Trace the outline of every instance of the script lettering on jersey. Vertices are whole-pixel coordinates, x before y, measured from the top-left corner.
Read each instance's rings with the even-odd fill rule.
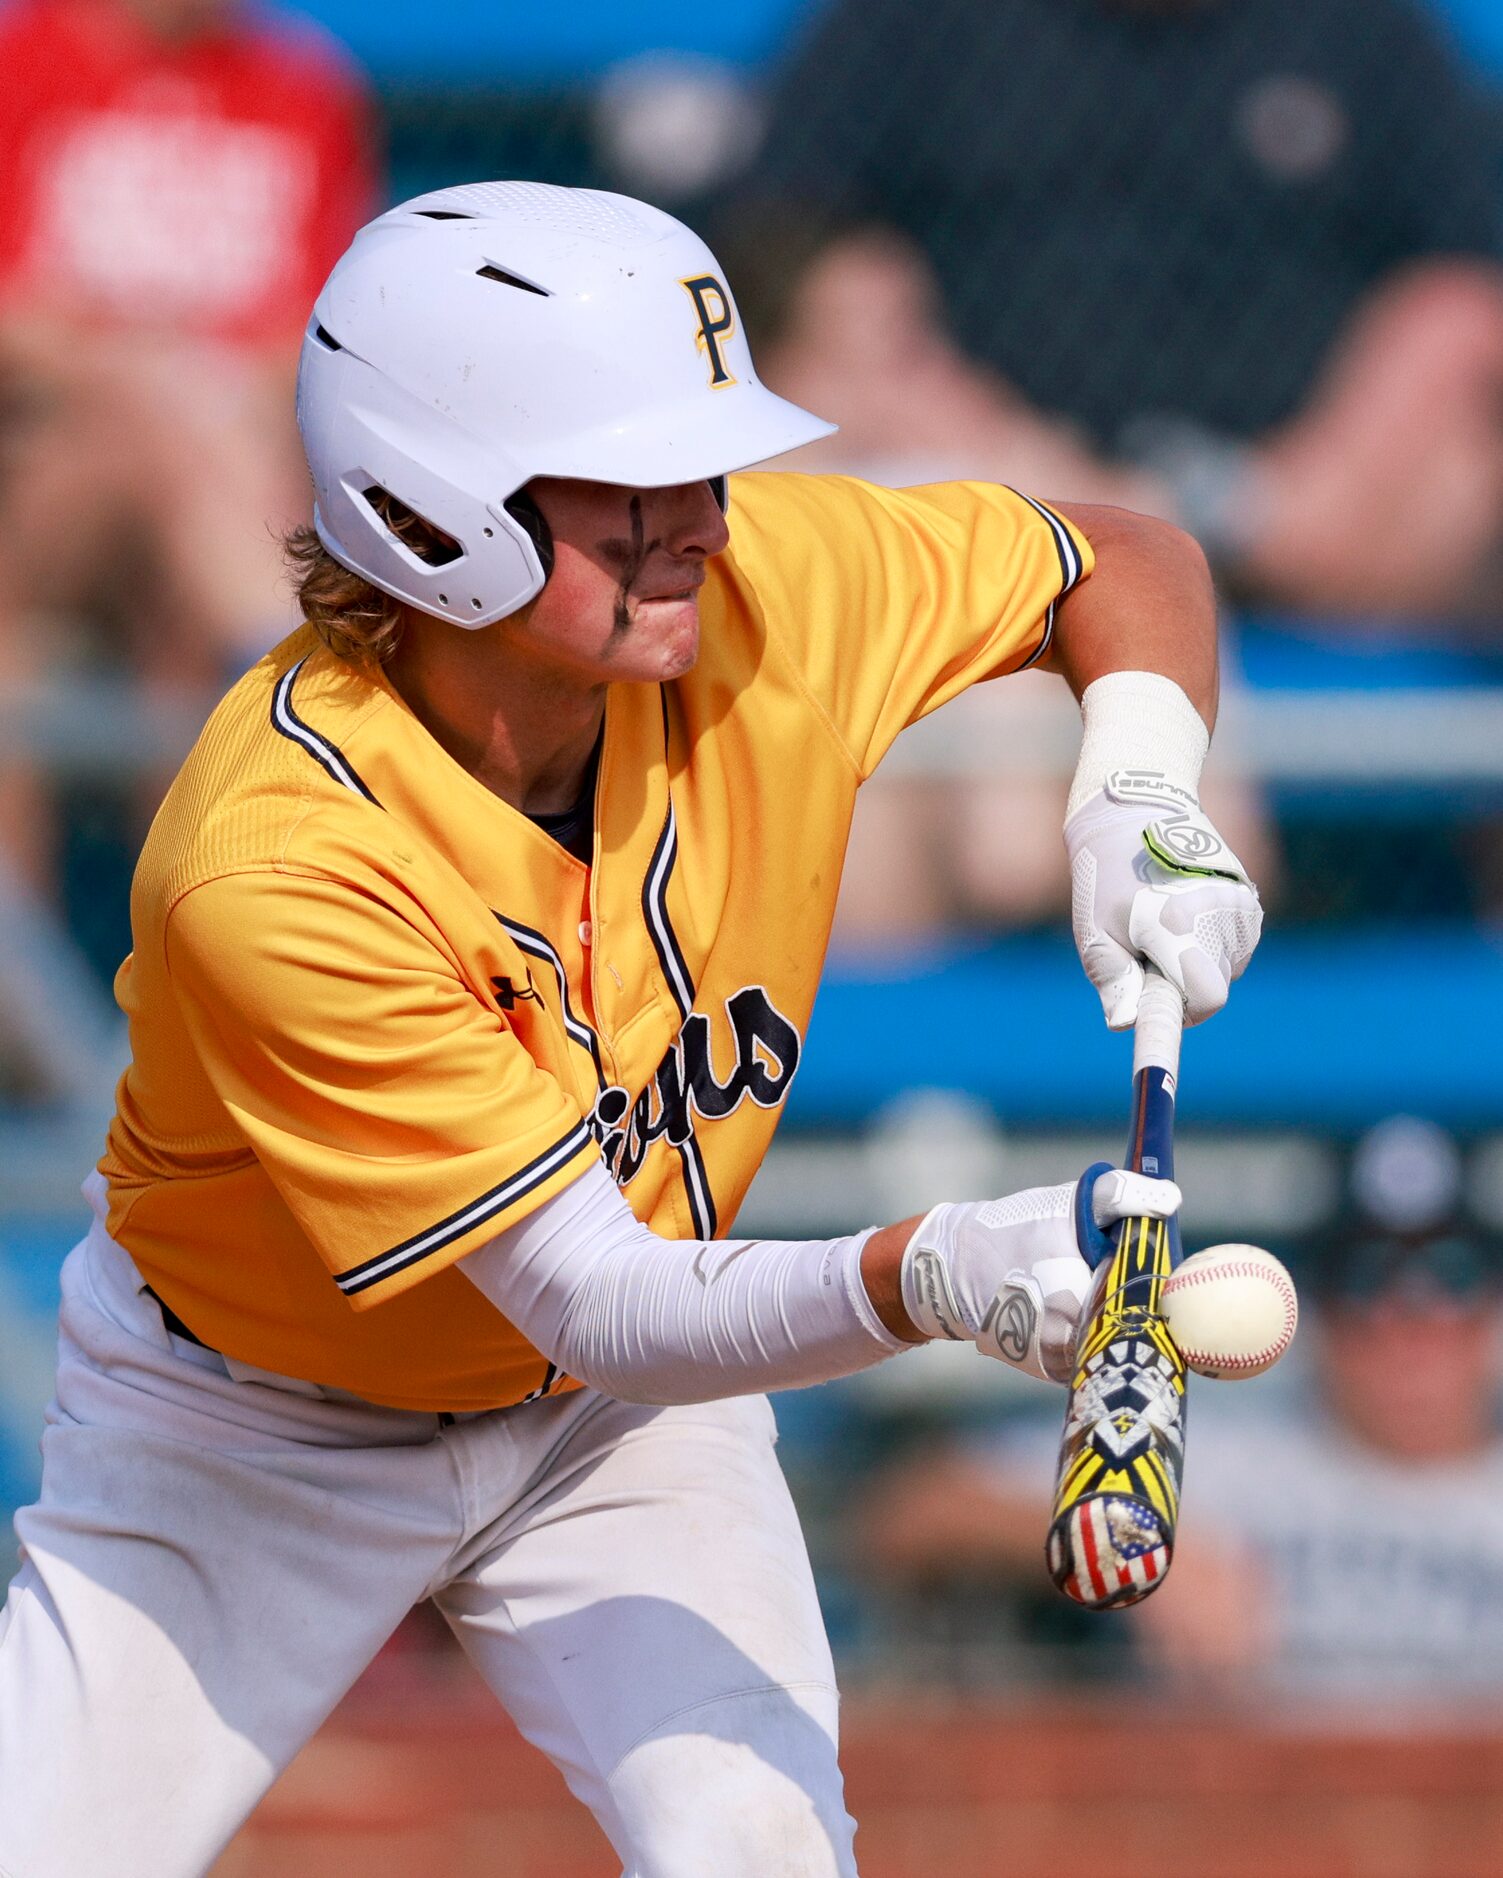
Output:
[[[736,1054],[734,1067],[724,1083],[716,1077],[710,1016],[692,1011],[646,1088],[635,1099],[620,1085],[602,1089],[589,1123],[605,1162],[619,1185],[627,1185],[640,1169],[653,1142],[665,1137],[676,1149],[694,1137],[696,1118],[710,1122],[727,1116],[748,1098],[762,1108],[777,1108],[786,1094],[800,1061],[801,1039],[797,1028],[775,1008],[763,986],[744,987],[724,1002]]]

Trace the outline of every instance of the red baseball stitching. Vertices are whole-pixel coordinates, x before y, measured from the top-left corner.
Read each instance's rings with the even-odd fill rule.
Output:
[[[1271,1282],[1284,1307],[1284,1325],[1279,1337],[1263,1350],[1244,1356],[1223,1356],[1207,1351],[1193,1351],[1181,1343],[1180,1349],[1188,1365],[1194,1367],[1197,1359],[1223,1370],[1251,1368],[1270,1364],[1278,1359],[1290,1345],[1297,1326],[1297,1300],[1290,1280],[1283,1268],[1244,1260],[1231,1263],[1174,1272],[1165,1282],[1164,1291],[1166,1301],[1172,1291],[1181,1291],[1228,1276],[1261,1277]]]

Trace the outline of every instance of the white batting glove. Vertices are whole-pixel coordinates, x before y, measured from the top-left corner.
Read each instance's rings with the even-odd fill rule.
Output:
[[[1210,737],[1202,717],[1180,686],[1160,674],[1124,669],[1097,678],[1082,694],[1083,740],[1067,808],[1065,839],[1072,871],[1072,920],[1081,962],[1100,995],[1109,1027],[1123,1029],[1135,1022],[1146,959],[1182,992],[1188,1024],[1198,1024],[1225,1004],[1230,984],[1244,969],[1261,935],[1261,907],[1244,868],[1200,809],[1197,788]]]
[[[1096,1163],[1075,1183],[1029,1189],[994,1201],[936,1205],[919,1224],[905,1250],[901,1267],[902,1298],[910,1319],[931,1338],[972,1341],[983,1352],[1041,1379],[1069,1382],[1078,1324],[1097,1263],[1113,1249],[1106,1230],[1127,1216],[1171,1217],[1182,1200],[1176,1184]]]
[[[1109,1028],[1123,1029],[1135,1022],[1146,960],[1156,966],[1184,997],[1187,1024],[1198,1024],[1225,1005],[1231,984],[1245,969],[1261,934],[1262,914],[1256,887],[1190,792],[1153,770],[1118,770],[1067,819],[1064,831],[1072,878],[1072,925],[1084,969],[1100,995]]]

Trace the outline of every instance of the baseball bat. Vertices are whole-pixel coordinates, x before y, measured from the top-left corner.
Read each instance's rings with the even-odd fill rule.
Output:
[[[1101,1261],[1082,1320],[1064,1425],[1046,1557],[1052,1580],[1065,1595],[1089,1609],[1111,1609],[1137,1602],[1162,1582],[1172,1559],[1183,1465],[1186,1411],[1186,1368],[1161,1314],[1161,1284],[1183,1257],[1178,1222],[1139,1217],[1122,1221],[1113,1251]],[[1125,1165],[1153,1177],[1172,1179],[1175,1099],[1184,1011],[1180,994],[1161,974],[1148,969],[1135,1026],[1131,1133]]]

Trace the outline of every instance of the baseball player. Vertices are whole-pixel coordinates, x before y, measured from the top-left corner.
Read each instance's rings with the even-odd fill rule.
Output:
[[[802,1541],[776,1462],[767,1392],[855,1372],[933,1336],[963,1339],[1040,1377],[1064,1378],[1092,1252],[1116,1218],[1177,1207],[1174,1186],[1097,1165],[1077,1180],[816,1243],[724,1238],[769,1142],[803,1050],[856,790],[900,730],[975,681],[1046,663],[1081,696],[1086,733],[1068,819],[1077,939],[1111,1025],[1131,1023],[1146,958],[1183,988],[1192,1022],[1218,1008],[1258,938],[1257,895],[1195,802],[1215,693],[1213,601],[1199,552],[1162,524],[969,484],[893,492],[838,478],[733,473],[828,429],[760,387],[717,261],[689,230],[649,206],[601,193],[496,182],[418,197],[363,229],[318,299],[303,348],[298,411],[317,496],[317,534],[295,544],[308,622],[229,692],[162,804],[134,881],[132,953],[117,983],[134,1051],[90,1198],[95,1224],[64,1265],[59,1374],[39,1502],[17,1517],[23,1558],[0,1628],[0,1871],[8,1878],[200,1874],[416,1601],[431,1597],[521,1730],[559,1766],[635,1878],[845,1878],[856,1869],[836,1754],[836,1689]]]

